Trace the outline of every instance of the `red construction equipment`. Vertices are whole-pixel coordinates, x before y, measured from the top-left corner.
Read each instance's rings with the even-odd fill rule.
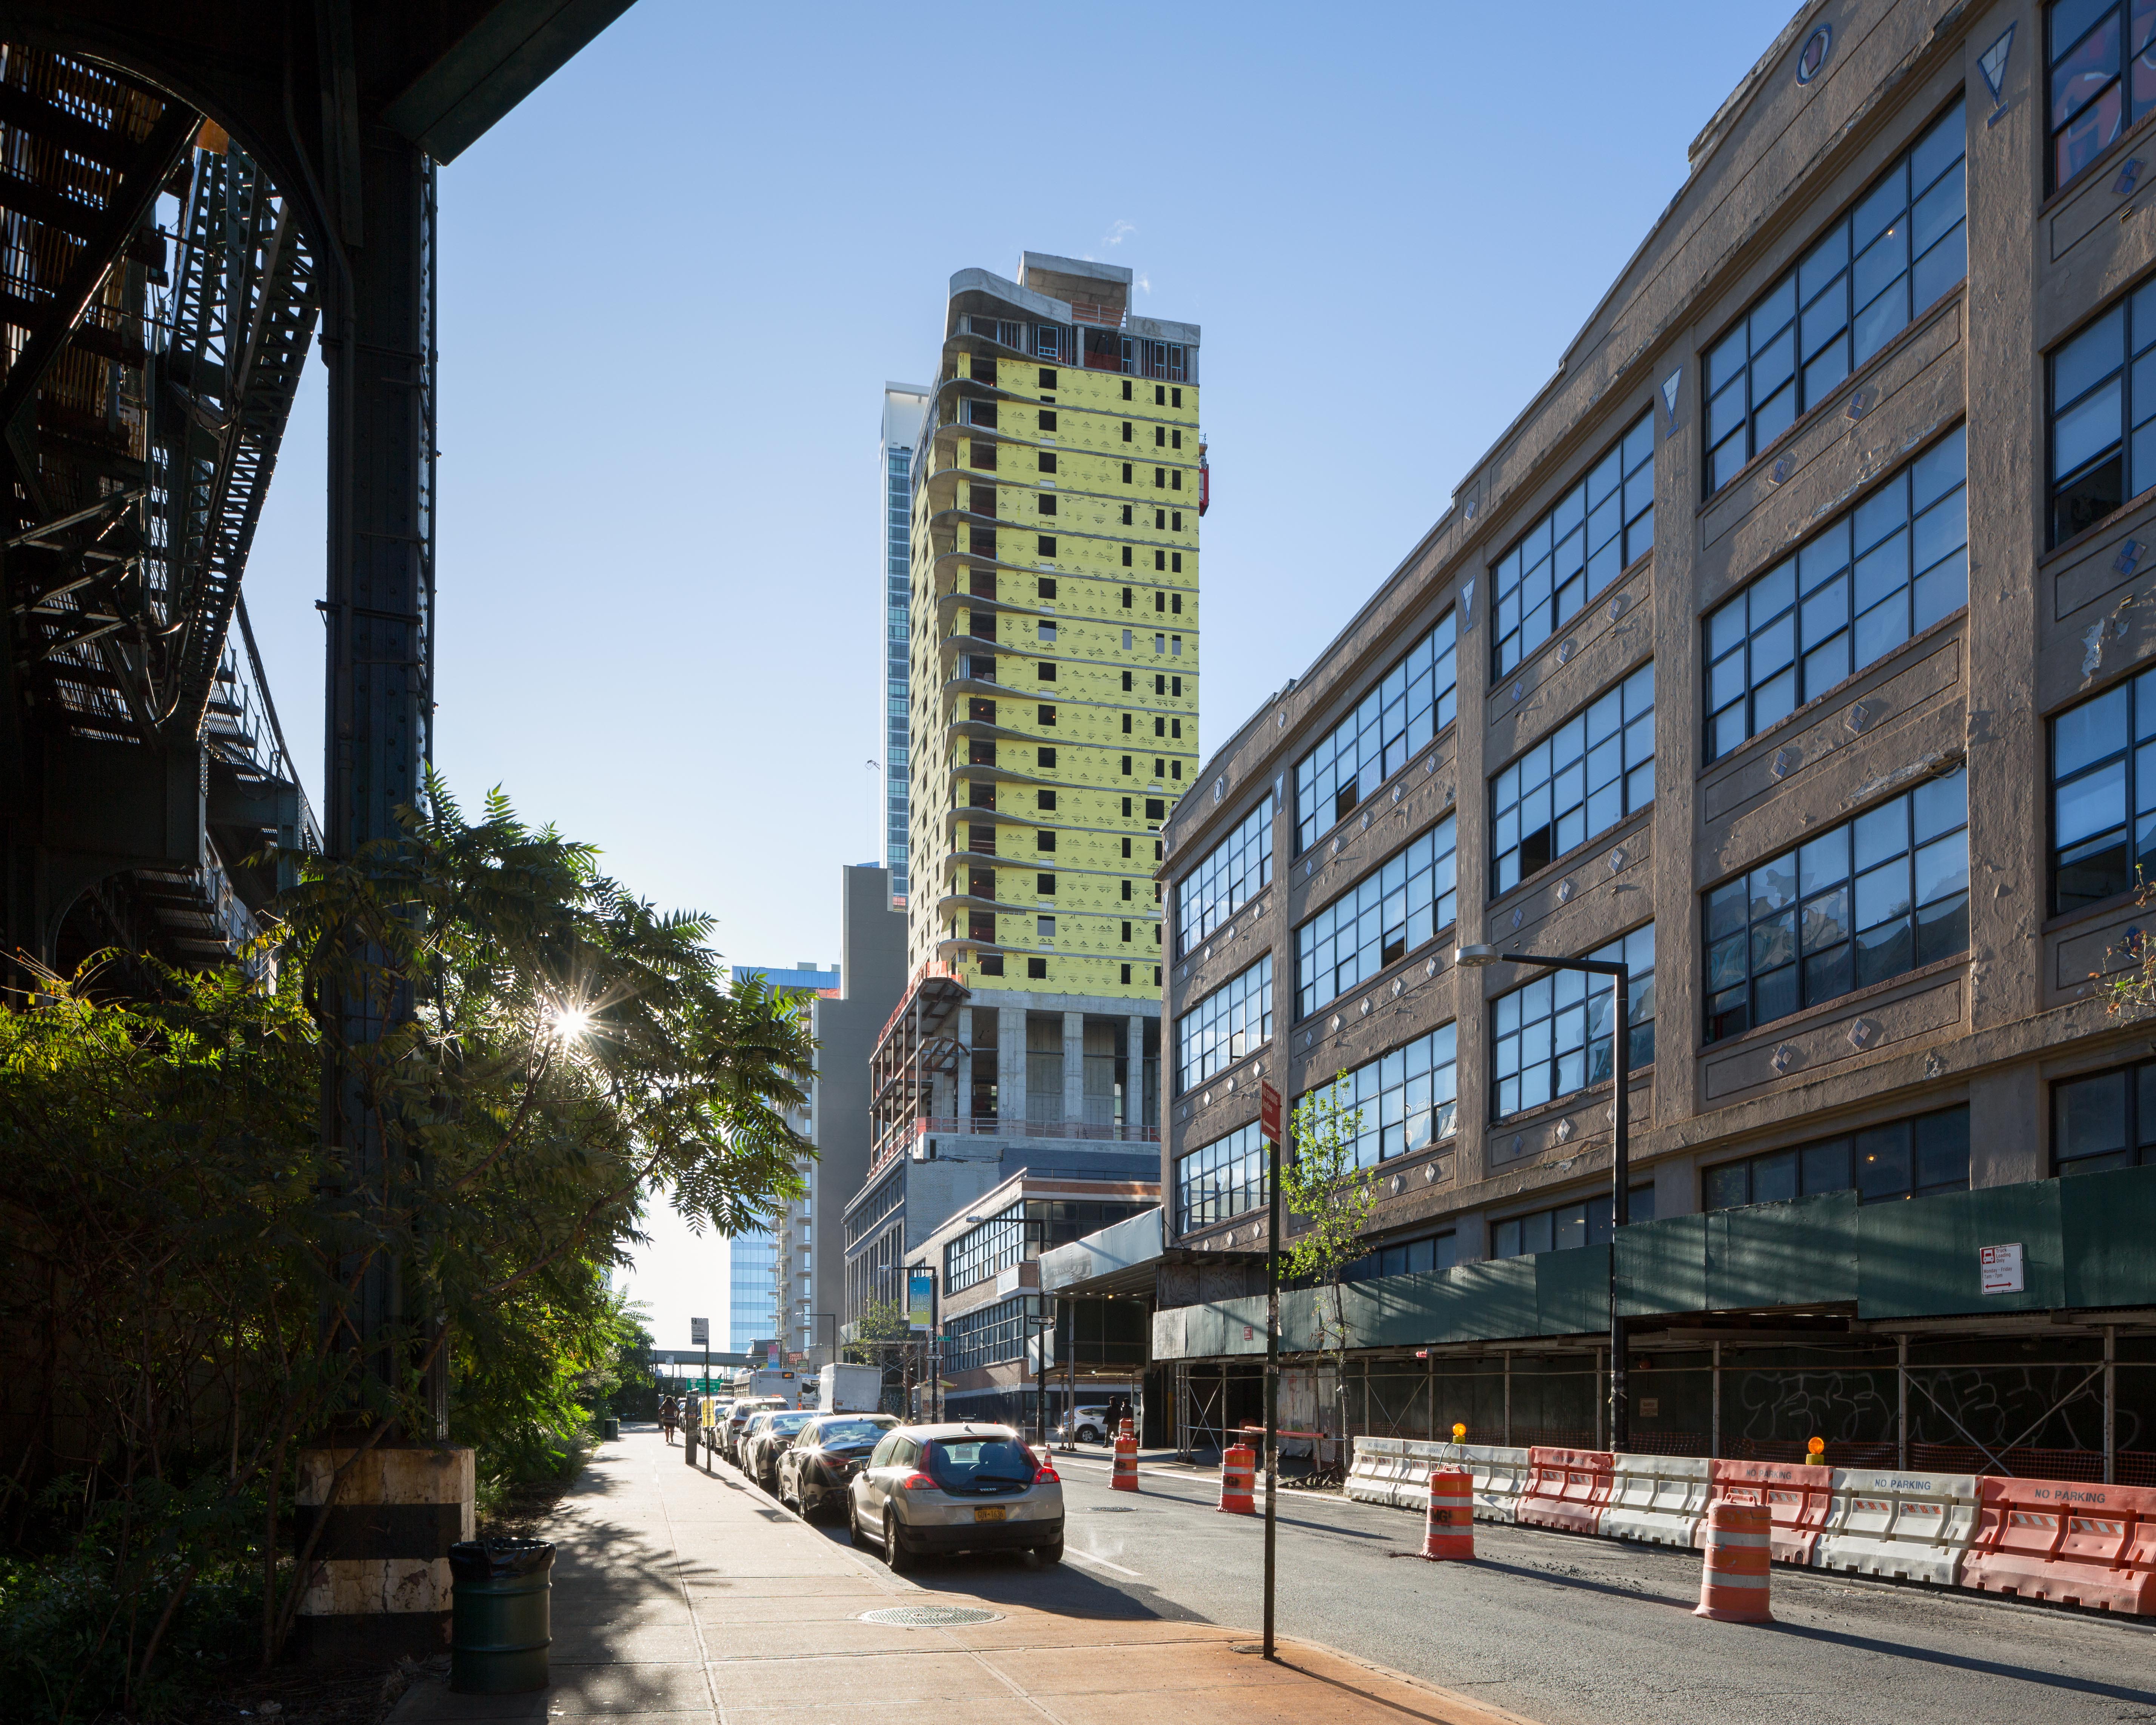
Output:
[[[1710,1502],[1762,1506],[1768,1511],[1771,1524],[1771,1549],[1774,1560],[1810,1567],[1820,1534],[1826,1527],[1832,1497],[1833,1471],[1810,1465],[1717,1460],[1711,1464],[1712,1496]]]
[[[1424,1544],[1420,1555],[1427,1560],[1473,1560],[1476,1556],[1471,1502],[1472,1479],[1466,1472],[1452,1470],[1432,1471],[1429,1479],[1430,1498]]]
[[[1516,1517],[1519,1522],[1589,1534],[1598,1532],[1601,1517],[1610,1497],[1614,1457],[1612,1453],[1536,1446],[1529,1450],[1530,1475],[1527,1489],[1519,1499]]]
[[[1139,1489],[1137,1466],[1137,1445],[1127,1421],[1122,1431],[1115,1440],[1111,1490],[1137,1492]]]
[[[1979,1522],[1974,1543],[1962,1558],[1959,1582],[1964,1587],[2118,1612],[2156,1615],[2156,1489],[1986,1476],[1979,1480]]]
[[[1224,1453],[1218,1512],[1250,1515],[1256,1512],[1254,1497],[1255,1453],[1248,1445],[1231,1444]]]
[[[1711,1504],[1706,1522],[1706,1544],[1700,1602],[1693,1615],[1717,1620],[1760,1623],[1773,1621],[1769,1604],[1770,1517],[1765,1505],[1724,1501]]]

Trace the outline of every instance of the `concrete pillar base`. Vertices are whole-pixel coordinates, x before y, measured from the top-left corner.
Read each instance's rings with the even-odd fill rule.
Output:
[[[310,1563],[295,1622],[294,1651],[311,1661],[432,1656],[448,1647],[451,1604],[449,1547],[475,1537],[475,1466],[472,1450],[454,1445],[382,1445],[362,1457],[347,1475],[332,1507],[322,1508],[334,1472],[354,1453],[352,1446],[312,1449],[301,1453],[295,1535],[300,1548],[325,1521]]]

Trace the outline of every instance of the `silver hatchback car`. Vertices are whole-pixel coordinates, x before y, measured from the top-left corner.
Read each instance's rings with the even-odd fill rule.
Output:
[[[1060,1562],[1065,1548],[1065,1511],[1060,1476],[1007,1425],[962,1423],[905,1426],[886,1434],[849,1486],[849,1522],[855,1545],[879,1547],[892,1570],[904,1572],[922,1554],[971,1550],[1029,1549],[1045,1563]]]

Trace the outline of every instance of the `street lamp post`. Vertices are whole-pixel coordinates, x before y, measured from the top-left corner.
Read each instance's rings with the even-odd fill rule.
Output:
[[[1617,1231],[1628,1224],[1629,1147],[1629,965],[1620,961],[1546,956],[1505,952],[1492,945],[1466,945],[1456,948],[1455,963],[1462,968],[1483,968],[1502,962],[1609,976],[1614,979],[1613,1059],[1615,1095],[1612,1180],[1612,1225],[1608,1278],[1609,1359],[1609,1440],[1611,1450],[1623,1450],[1629,1446],[1629,1413],[1625,1343],[1617,1281]]]

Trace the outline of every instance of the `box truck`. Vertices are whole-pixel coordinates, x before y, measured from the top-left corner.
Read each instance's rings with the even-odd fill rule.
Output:
[[[882,1371],[876,1366],[832,1363],[823,1367],[818,1383],[817,1408],[822,1412],[856,1413],[880,1411],[882,1389]]]

